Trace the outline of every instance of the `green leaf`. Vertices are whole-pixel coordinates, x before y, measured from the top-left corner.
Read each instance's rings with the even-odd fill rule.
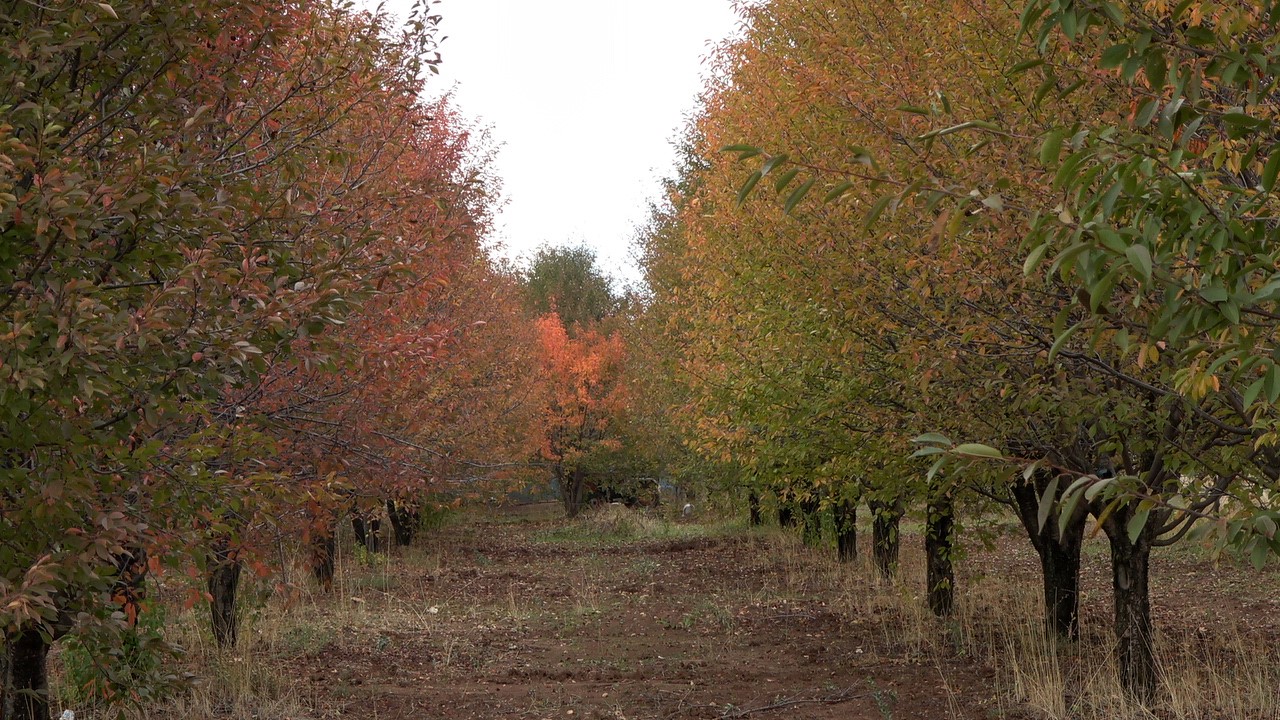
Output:
[[[930,443],[938,443],[948,445],[952,444],[951,440],[947,437],[938,433],[930,432],[917,436],[910,441],[917,444]]]
[[[854,187],[854,183],[847,181],[845,181],[839,184],[825,195],[823,199],[824,204],[831,202],[841,197]]]
[[[1077,492],[1073,493],[1069,490],[1064,494],[1059,513],[1058,521],[1060,534],[1065,532],[1066,526],[1073,515],[1079,503],[1083,493]]]
[[[1262,390],[1265,382],[1263,378],[1260,378],[1250,385],[1243,395],[1242,401],[1243,406],[1247,411],[1256,399]]]
[[[1130,263],[1138,273],[1144,283],[1150,282],[1152,275],[1152,259],[1149,251],[1145,245],[1136,244],[1128,247],[1125,252],[1126,256]]]
[[[1043,530],[1056,499],[1056,495],[1059,483],[1060,476],[1055,475],[1046,488],[1039,501],[1038,516],[1038,528]]]
[[[784,214],[790,214],[796,206],[807,194],[814,185],[816,178],[810,178],[793,191],[784,204]]]
[[[1005,72],[1006,76],[1013,76],[1034,68],[1044,64],[1044,60],[1040,58],[1036,58],[1018,63]]]
[[[1100,60],[1100,64],[1103,69],[1111,69],[1121,66],[1128,58],[1130,53],[1131,47],[1128,43],[1121,43],[1110,47],[1102,53]]]
[[[954,448],[953,452],[957,454],[996,459],[1003,459],[1002,453],[995,448],[979,443],[965,443]]]
[[[1024,276],[1030,276],[1035,270],[1047,252],[1050,246],[1047,241],[1033,249],[1024,262],[1023,268]]]
[[[1136,543],[1143,530],[1146,525],[1150,511],[1150,506],[1145,502],[1139,504],[1138,508],[1128,522],[1126,528],[1128,538],[1131,543]]]
[[[1264,378],[1268,402],[1274,404],[1280,401],[1280,366],[1273,364],[1268,370]]]
[[[1280,175],[1280,149],[1273,149],[1264,167],[1261,180],[1261,185],[1266,192],[1272,192],[1275,187],[1278,175]]]
[[[1229,294],[1226,289],[1220,286],[1210,286],[1201,290],[1199,294],[1204,300],[1216,303],[1225,301],[1229,298]]]
[[[775,191],[779,193],[795,178],[800,171],[798,168],[793,168],[783,173],[775,182]]]
[[[761,171],[754,171],[748,178],[740,190],[737,196],[737,205],[741,206],[745,201],[748,196],[762,177]]]
[[[872,227],[894,199],[895,195],[887,195],[880,198],[873,206],[869,212],[864,225],[868,229]]]
[[[786,153],[770,156],[762,166],[760,171],[762,176],[768,175],[773,170],[783,164],[786,163],[789,157]]]
[[[1052,363],[1057,354],[1063,349],[1071,336],[1087,321],[1079,321],[1070,327],[1057,338],[1049,350],[1048,361]]]
[[[909,456],[910,458],[924,457],[941,454],[946,452],[946,449],[941,447],[930,445],[918,449]]]
[[[1253,546],[1250,555],[1250,562],[1256,570],[1260,571],[1265,567],[1270,551],[1267,543],[1258,539]]]
[[[1039,157],[1041,164],[1047,168],[1051,168],[1056,165],[1061,152],[1063,142],[1067,133],[1066,128],[1059,128],[1048,133],[1040,149]]]
[[[1102,491],[1115,482],[1115,478],[1102,478],[1091,484],[1083,491],[1086,499],[1091,501],[1097,497]]]

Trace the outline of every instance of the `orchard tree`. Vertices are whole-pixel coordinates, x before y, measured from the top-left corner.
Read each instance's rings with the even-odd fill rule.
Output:
[[[379,234],[358,195],[380,147],[341,118],[377,104],[385,117],[404,117],[432,42],[432,20],[419,11],[402,37],[389,37],[381,18],[358,18],[326,4],[210,2],[158,5],[123,1],[108,3],[15,4],[0,14],[0,104],[6,121],[0,125],[0,322],[5,340],[0,378],[4,546],[0,567],[5,656],[2,699],[5,718],[47,717],[45,661],[51,642],[68,631],[117,631],[136,611],[134,585],[149,561],[181,563],[196,535],[222,522],[209,508],[228,508],[226,473],[214,457],[235,461],[241,452],[208,453],[223,438],[240,449],[252,443],[232,422],[210,422],[227,389],[253,386],[272,360],[298,354],[322,363],[329,352],[323,335],[386,275],[393,260],[369,250]]]
[[[870,221],[896,217],[904,208],[923,207],[935,213],[941,240],[1004,237],[1022,241],[1019,256],[1032,288],[1057,308],[1053,321],[1001,322],[1021,344],[1044,354],[1045,366],[1030,365],[1031,376],[1053,381],[1053,368],[1062,368],[1060,382],[1019,383],[1023,388],[1061,388],[1046,400],[1024,393],[1017,405],[1042,410],[1056,440],[1038,457],[1025,456],[1044,442],[1004,433],[989,438],[1007,452],[974,443],[951,449],[952,456],[1035,460],[1024,475],[1035,482],[1039,502],[1019,501],[1025,521],[1033,504],[1038,510],[1027,532],[1043,536],[1051,514],[1064,532],[1088,508],[1110,539],[1122,683],[1140,701],[1152,699],[1156,683],[1147,582],[1150,548],[1185,537],[1196,525],[1247,551],[1260,565],[1275,547],[1275,512],[1266,503],[1275,482],[1268,417],[1275,402],[1269,342],[1272,269],[1264,239],[1274,232],[1271,193],[1280,164],[1274,157],[1275,10],[1261,4],[1032,2],[1025,7],[1020,35],[998,30],[994,37],[1030,38],[1015,54],[1027,58],[1006,67],[1007,85],[984,106],[956,103],[973,84],[942,82],[927,102],[910,102],[902,110],[930,119],[927,128],[895,135],[889,124],[865,134],[906,147],[854,152],[832,162],[768,155],[743,189],[744,196],[772,172],[780,190],[797,182],[785,206],[796,207],[820,178],[830,178],[828,199],[863,205]],[[1000,176],[1030,155],[1043,167],[1015,184]],[[1000,29],[999,8],[980,9],[972,23]],[[1219,515],[1227,492],[1244,500]],[[858,200],[878,188],[892,188],[890,194]]]

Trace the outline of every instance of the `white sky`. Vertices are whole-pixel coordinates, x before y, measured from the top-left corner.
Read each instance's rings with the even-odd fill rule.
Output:
[[[495,170],[502,180],[507,204],[499,217],[496,240],[506,245],[505,255],[521,257],[546,241],[557,245],[582,241],[596,248],[602,267],[627,281],[639,277],[629,250],[635,227],[646,220],[647,199],[660,193],[660,179],[671,174],[675,157],[672,142],[702,87],[703,59],[713,44],[731,35],[739,25],[730,0],[443,0],[432,9],[442,15],[441,75],[428,81],[428,94],[437,94],[453,85],[459,109],[491,128],[494,140],[501,144]],[[413,0],[389,0],[386,7],[404,17]]]

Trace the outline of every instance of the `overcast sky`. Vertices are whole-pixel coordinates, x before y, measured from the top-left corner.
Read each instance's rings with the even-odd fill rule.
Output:
[[[442,73],[427,86],[435,94],[452,85],[461,111],[491,127],[494,140],[501,144],[496,169],[503,182],[507,204],[499,219],[497,239],[506,245],[508,256],[523,256],[542,243],[562,244],[583,241],[596,248],[605,269],[629,279],[637,278],[629,246],[635,227],[645,221],[647,199],[660,193],[659,179],[670,174],[674,160],[671,142],[695,105],[704,70],[702,60],[711,46],[735,32],[739,21],[728,0],[443,0],[434,9],[442,15]],[[391,0],[386,6],[403,17],[412,0]]]

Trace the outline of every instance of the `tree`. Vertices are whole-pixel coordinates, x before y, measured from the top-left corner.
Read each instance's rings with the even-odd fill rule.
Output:
[[[274,360],[295,356],[322,363],[328,352],[324,329],[339,322],[389,271],[395,259],[370,251],[378,235],[360,191],[381,145],[341,119],[378,104],[383,118],[405,117],[431,43],[433,21],[418,12],[404,36],[391,40],[380,17],[356,19],[331,6],[210,1],[159,6],[126,1],[58,7],[20,2],[0,14],[6,50],[0,58],[0,103],[7,121],[0,126],[0,306],[5,340],[0,392],[4,551],[0,555],[0,624],[5,628],[2,701],[5,718],[46,717],[44,662],[51,642],[72,629],[122,630],[113,596],[125,604],[124,619],[135,617],[136,593],[120,591],[141,566],[183,562],[204,532],[221,537],[228,529],[216,509],[236,508],[236,490],[260,489],[270,473],[227,472],[223,463],[264,438],[214,415],[229,389],[252,388]]]
[[[545,246],[538,249],[523,276],[527,304],[532,313],[539,316],[555,313],[567,328],[592,327],[619,311],[620,300],[614,291],[610,279],[597,267],[595,251],[585,245],[573,246]]]
[[[854,152],[845,162],[799,163],[820,175],[834,168],[833,201],[861,188],[892,187],[891,193],[866,204],[872,222],[891,210],[920,205],[936,211],[943,237],[1026,238],[1020,253],[1032,287],[1057,301],[1054,322],[1007,323],[1011,337],[1046,352],[1049,366],[1063,367],[1070,385],[1046,403],[1024,393],[1017,404],[1049,410],[1056,438],[1039,457],[1022,456],[1025,438],[1006,437],[1033,479],[1039,467],[1052,467],[1051,477],[1040,476],[1037,522],[1026,524],[1034,539],[1055,507],[1062,532],[1058,548],[1069,551],[1083,506],[1096,515],[1111,543],[1122,683],[1136,699],[1151,700],[1156,682],[1146,578],[1151,547],[1178,541],[1199,525],[1263,563],[1275,545],[1275,515],[1265,499],[1274,484],[1268,426],[1275,374],[1269,368],[1270,264],[1265,238],[1273,231],[1270,195],[1280,163],[1274,160],[1274,11],[1255,5],[1030,2],[1025,7],[1020,28],[1032,38],[991,103],[955,111],[962,84],[946,84],[935,102],[905,108],[938,123],[913,134],[920,154]],[[770,154],[742,191],[748,194],[768,173],[778,173],[778,188],[800,182],[786,204],[795,208],[815,183],[788,169],[788,157]],[[1002,185],[991,173],[1032,155],[1049,173]],[[1215,516],[1227,491],[1248,499],[1224,516]],[[973,21],[991,27],[999,8],[980,9]],[[952,141],[968,133],[983,138],[965,152]],[[1039,84],[1019,87],[1029,69],[1040,75]],[[1009,159],[1000,165],[987,161],[992,151]],[[1108,398],[1092,403],[1081,388]],[[886,137],[887,123],[869,135]],[[986,445],[986,457],[1004,457]]]
[[[620,444],[614,433],[615,419],[629,401],[621,381],[626,352],[619,334],[605,335],[595,330],[580,330],[575,337],[571,336],[555,313],[538,318],[536,325],[548,395],[543,411],[541,456],[550,463],[561,493],[567,516],[574,517],[583,509],[587,494],[591,461],[601,454],[618,448]]]

